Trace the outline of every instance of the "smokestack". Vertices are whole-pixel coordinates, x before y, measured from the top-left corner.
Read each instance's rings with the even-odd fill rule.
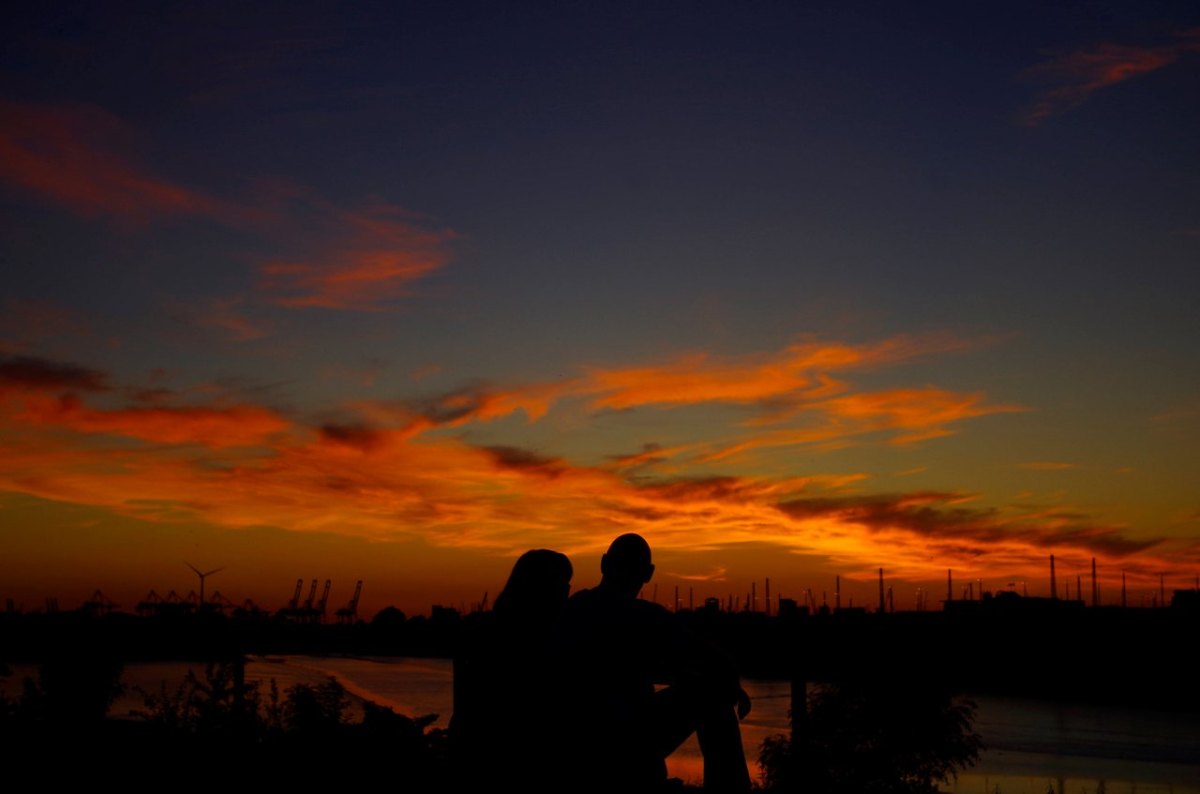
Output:
[[[1098,598],[1098,588],[1096,570],[1096,561],[1094,556],[1092,559],[1091,573],[1092,583],[1092,606],[1095,607],[1099,605]]]
[[[882,614],[885,612],[884,575],[882,566],[879,569],[879,613]]]
[[[953,569],[948,569],[947,574],[947,596],[946,601],[950,603],[953,599],[952,570]]]
[[[1057,599],[1056,570],[1055,572],[1055,558],[1053,554],[1050,557],[1050,573],[1051,595],[1051,599]]]

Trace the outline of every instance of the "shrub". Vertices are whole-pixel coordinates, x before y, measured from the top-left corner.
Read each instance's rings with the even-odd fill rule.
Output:
[[[765,740],[760,757],[764,787],[770,791],[802,791],[811,794],[935,794],[938,783],[973,765],[983,744],[973,729],[975,706],[968,700],[956,700],[934,687],[892,683],[860,683],[820,686],[810,695],[797,740],[781,735]]]

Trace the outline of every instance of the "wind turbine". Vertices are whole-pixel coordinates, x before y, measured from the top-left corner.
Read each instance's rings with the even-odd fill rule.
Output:
[[[200,580],[200,603],[202,608],[205,602],[204,597],[204,586],[206,577],[219,572],[223,570],[223,567],[204,572],[201,571],[190,563],[184,562],[193,572],[197,574]]]

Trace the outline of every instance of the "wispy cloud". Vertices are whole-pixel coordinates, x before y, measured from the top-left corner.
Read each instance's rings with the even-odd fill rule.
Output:
[[[41,428],[67,429],[81,434],[114,436],[168,445],[187,444],[209,447],[223,447],[261,444],[271,435],[285,430],[291,423],[275,411],[254,404],[210,405],[170,405],[177,393],[168,389],[114,389],[109,373],[75,364],[28,356],[0,356],[0,407],[0,426],[18,429]],[[101,408],[89,404],[80,394],[95,396],[126,395],[135,404],[116,408]]]
[[[707,453],[703,459],[710,461],[725,459],[756,449],[801,445],[833,448],[862,439],[872,434],[883,434],[892,445],[908,445],[957,433],[953,425],[977,417],[1022,411],[1021,406],[988,403],[983,394],[951,392],[931,387],[916,389],[899,389],[848,394],[829,400],[817,400],[802,406],[812,417],[804,427],[756,432],[740,440]]]
[[[241,197],[218,197],[155,174],[132,156],[134,134],[118,117],[93,106],[37,106],[6,102],[0,104],[6,122],[0,130],[0,179],[84,216],[104,218],[129,227],[169,218],[202,218],[257,235],[280,253],[266,256],[256,265],[256,287],[268,303],[298,309],[314,308],[380,312],[411,293],[413,283],[449,263],[452,230],[427,228],[422,219],[402,208],[380,200],[339,206],[304,186],[265,179],[244,187]],[[241,341],[264,335],[264,325],[247,317],[244,297],[213,300],[197,314],[198,324],[216,327]]]
[[[188,322],[198,327],[216,329],[230,341],[245,342],[263,338],[270,333],[270,325],[264,321],[253,318],[245,311],[248,303],[246,296],[237,295],[206,299],[182,309],[181,313]]]
[[[639,452],[608,456],[611,462],[610,467],[623,472],[628,476],[636,476],[651,468],[660,470],[673,459],[696,450],[704,444],[699,442],[670,446],[665,446],[653,442],[644,444]]]
[[[482,382],[476,382],[426,398],[398,400],[389,402],[367,401],[356,403],[353,407],[371,420],[389,423],[398,422],[405,424],[415,432],[443,426],[460,426],[473,422],[487,422],[521,412],[531,421],[539,420],[547,414],[556,403],[575,388],[575,381],[566,381],[516,386],[505,388]]]
[[[974,508],[965,506],[975,499],[973,495],[950,492],[916,492],[907,494],[800,499],[781,504],[780,509],[797,518],[824,517],[855,525],[872,532],[905,532],[939,542],[951,541],[967,556],[987,553],[991,545],[1004,544],[1026,545],[1036,548],[1072,547],[1113,557],[1123,557],[1145,551],[1161,543],[1162,539],[1133,540],[1125,537],[1119,528],[1089,524],[1086,516],[1052,511],[1029,514],[1004,515],[997,508]]]
[[[289,423],[274,411],[251,405],[237,405],[226,407],[188,406],[134,407],[111,410],[93,409],[76,397],[68,396],[59,399],[28,402],[20,418],[30,423],[58,426],[83,433],[112,435],[164,444],[190,444],[211,447],[250,446],[264,443],[269,436],[287,428]]]
[[[1171,41],[1156,45],[1143,46],[1109,43],[1103,43],[1090,48],[1067,53],[1027,70],[1028,76],[1042,79],[1051,84],[1022,116],[1021,121],[1025,126],[1037,126],[1053,116],[1079,106],[1099,90],[1172,65],[1189,53],[1200,52],[1200,28],[1179,32]]]
[[[1078,467],[1078,464],[1064,462],[1043,461],[1039,462],[1030,462],[1017,464],[1018,468],[1037,471],[1060,471],[1073,469]]]
[[[0,129],[0,177],[86,216],[105,217],[127,223],[144,223],[156,218],[178,215],[222,216],[226,210],[219,200],[169,180],[156,177],[129,157],[131,132],[114,114],[93,106],[34,106],[2,101],[0,111],[6,121]]]
[[[860,423],[862,433],[883,430],[892,432],[891,442],[897,444],[907,444],[954,433],[948,426],[969,419],[993,414],[1018,412],[1026,409],[1019,406],[988,404],[983,393],[952,392],[934,387],[896,389],[847,395],[819,403],[813,407],[837,419]]]
[[[672,571],[663,571],[662,573],[667,576],[676,579],[688,582],[722,582],[726,580],[727,568],[718,566],[708,571],[699,573],[683,573]]]
[[[1155,414],[1150,417],[1150,421],[1159,424],[1171,425],[1172,424],[1192,422],[1200,417],[1200,400],[1189,403],[1179,404],[1169,409]]]
[[[942,334],[923,336],[897,336],[878,343],[861,345],[805,339],[773,354],[754,354],[733,358],[721,358],[698,352],[672,361],[641,367],[589,369],[579,391],[592,395],[593,407],[615,409],[652,405],[676,405],[718,402],[759,405],[772,420],[786,415],[793,407],[845,391],[847,387],[830,373],[894,364],[924,356],[968,349],[977,342]]]
[[[411,222],[403,209],[390,205],[378,205],[358,212],[335,212],[332,219],[342,231],[331,232],[333,237],[321,258],[274,259],[260,266],[260,286],[274,303],[294,308],[315,308],[378,311],[409,294],[413,283],[449,262],[448,242],[455,236],[448,230],[433,231],[422,229]]]
[[[821,444],[830,446],[882,432],[892,444],[910,444],[955,433],[955,425],[972,418],[1024,410],[1021,406],[989,403],[982,393],[961,393],[930,387],[857,392],[851,383],[833,375],[899,364],[919,357],[968,349],[978,342],[939,335],[924,337],[900,336],[877,343],[859,345],[809,339],[772,354],[717,357],[698,353],[660,363],[626,367],[587,367],[577,376],[554,382],[507,387],[480,382],[421,401],[359,406],[377,417],[403,417],[426,428],[486,422],[522,411],[530,421],[540,420],[559,404],[574,401],[593,411],[648,409],[666,410],[706,404],[741,407],[752,412],[737,431],[738,440],[713,447],[713,440],[672,446],[670,450],[650,448],[616,465],[638,465],[693,451],[700,460],[713,461],[758,448]]]
[[[17,299],[9,297],[3,300],[0,310],[0,354],[8,349],[20,349],[41,343],[48,339],[86,336],[93,331],[86,317],[69,308],[42,300]]]
[[[107,373],[70,363],[23,355],[0,355],[0,389],[31,389],[40,391],[69,390],[90,392],[105,391],[109,389]]]

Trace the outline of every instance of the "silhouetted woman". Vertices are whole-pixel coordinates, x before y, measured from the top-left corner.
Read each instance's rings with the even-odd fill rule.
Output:
[[[557,761],[561,754],[555,744],[562,731],[553,703],[556,676],[549,648],[552,632],[568,597],[573,569],[568,557],[558,552],[539,548],[525,553],[517,560],[491,614],[481,614],[468,630],[454,661],[454,714],[449,725],[456,772],[463,789],[475,792],[507,790],[534,791],[562,790]]]

